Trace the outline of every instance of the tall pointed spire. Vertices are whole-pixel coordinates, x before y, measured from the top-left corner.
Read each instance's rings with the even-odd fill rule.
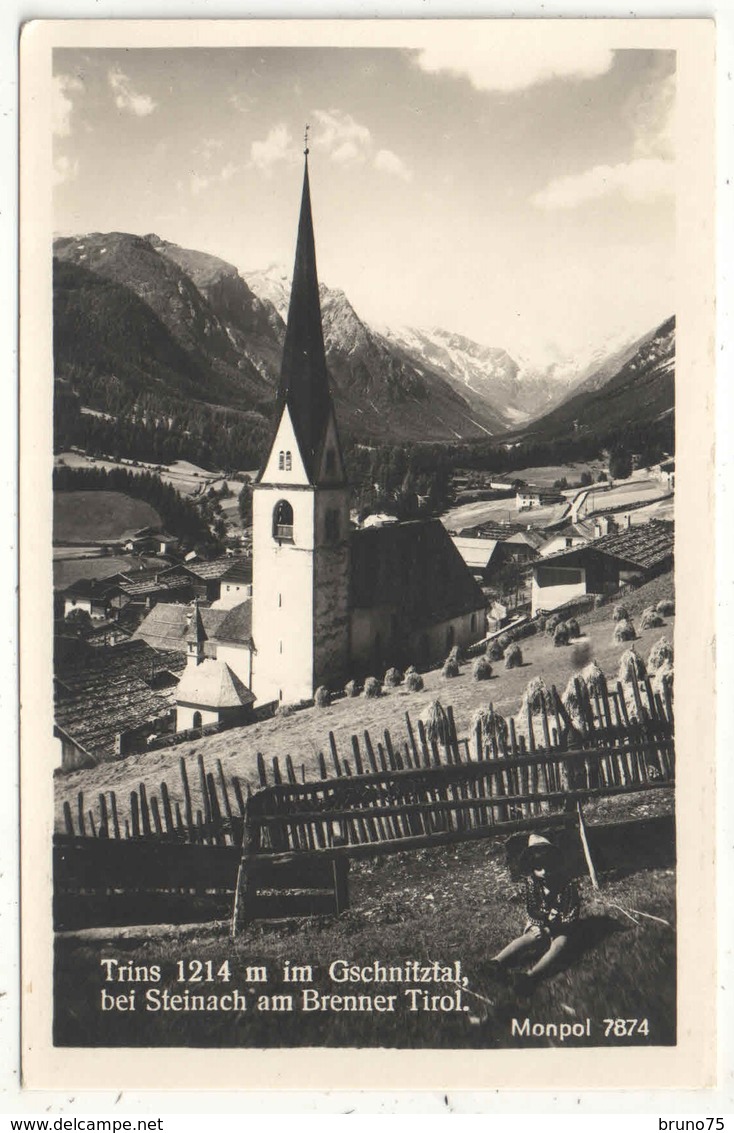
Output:
[[[324,347],[310,195],[307,136],[306,138],[303,187],[293,277],[278,393],[278,420],[284,406],[288,406],[304,462],[310,477],[315,474],[315,459],[332,406]]]
[[[194,608],[186,638],[189,661],[194,661],[198,665],[203,659],[204,642],[206,639],[206,634],[201,616],[198,600],[197,597],[194,601]]]

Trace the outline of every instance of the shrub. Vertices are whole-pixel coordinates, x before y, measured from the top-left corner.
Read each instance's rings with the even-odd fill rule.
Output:
[[[474,662],[472,668],[472,676],[475,681],[486,680],[492,676],[492,666],[488,657],[484,656],[479,656]]]
[[[518,643],[512,643],[507,649],[505,653],[505,669],[511,669],[522,666],[523,660],[522,652]]]
[[[407,677],[410,673],[414,673],[418,671],[414,665],[411,665],[406,668],[404,676],[407,678]]]
[[[569,641],[569,632],[567,624],[565,622],[561,622],[556,625],[553,636],[554,646],[558,647],[568,645]]]
[[[444,663],[442,670],[442,676],[447,679],[457,677],[459,676],[460,672],[458,661],[450,655],[449,656]]]
[[[405,680],[405,687],[411,692],[415,692],[423,690],[424,686],[423,676],[415,670],[406,672]]]
[[[617,679],[622,683],[631,682],[633,672],[637,678],[642,680],[646,675],[646,668],[643,660],[636,652],[633,647],[623,653],[620,661]]]
[[[554,636],[556,628],[563,622],[563,617],[559,614],[553,614],[546,619],[545,626],[545,632],[550,636]]]
[[[403,679],[402,675],[398,669],[394,667],[389,668],[385,674],[383,684],[388,687],[397,687],[402,683]]]
[[[371,676],[366,678],[364,685],[364,694],[366,698],[376,698],[381,695],[382,689],[380,682],[374,677]]]
[[[593,604],[595,609],[601,608],[604,603],[604,596],[600,594],[594,595],[594,602]]]
[[[615,644],[625,641],[635,640],[637,636],[633,623],[628,618],[624,618],[616,622],[613,636]]]
[[[568,632],[569,640],[577,638],[581,636],[580,628],[578,620],[576,618],[572,617],[565,622]]]
[[[616,622],[623,620],[629,620],[629,614],[627,609],[624,605],[618,604],[614,606],[613,613],[613,620]]]
[[[359,694],[359,688],[357,683],[355,680],[351,680],[345,685],[344,692],[345,696],[349,698],[357,697]]]
[[[662,616],[658,613],[655,607],[650,606],[644,609],[641,616],[641,628],[644,630],[661,627],[664,624]]]
[[[448,717],[439,700],[434,700],[429,704],[420,717],[424,725],[426,734],[429,741],[445,742],[449,733]]]
[[[673,664],[674,653],[673,646],[669,640],[663,635],[652,647],[649,654],[647,664],[648,671],[652,673],[656,672],[666,662]]]
[[[459,645],[454,645],[450,651],[447,660],[453,660],[459,665],[465,660],[463,651]]]
[[[499,640],[495,638],[495,640],[488,642],[486,649],[486,656],[492,661],[498,661],[504,658],[504,650]]]
[[[675,604],[674,599],[670,598],[662,599],[658,602],[656,607],[657,613],[664,617],[669,617],[674,615],[675,611]]]
[[[331,706],[331,694],[329,689],[324,686],[320,686],[315,690],[314,701],[317,708],[325,708]]]
[[[287,718],[294,714],[295,710],[294,706],[289,704],[280,704],[275,711],[275,716],[279,718]]]

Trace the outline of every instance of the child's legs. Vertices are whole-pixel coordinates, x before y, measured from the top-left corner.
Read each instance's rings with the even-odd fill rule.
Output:
[[[568,943],[568,936],[564,935],[558,935],[552,939],[549,947],[528,972],[527,974],[531,976],[541,975],[555,963],[564,951]]]
[[[510,959],[531,949],[538,949],[542,942],[542,938],[531,932],[526,932],[512,941],[493,958],[496,962],[503,963]]]

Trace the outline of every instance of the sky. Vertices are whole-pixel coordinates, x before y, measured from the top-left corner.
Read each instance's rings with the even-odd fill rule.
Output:
[[[536,32],[521,51],[506,52],[487,39],[470,48],[436,42],[429,48],[317,48],[57,49],[54,53],[54,226],[57,234],[115,231],[149,234],[222,257],[244,272],[292,263],[301,190],[304,124],[309,123],[309,163],[319,276],[326,285],[344,290],[359,315],[373,325],[441,327],[508,350],[517,360],[539,364],[572,358],[582,364],[592,352],[645,332],[674,313],[675,175],[674,149],[675,53],[667,51],[601,49],[542,45]]]

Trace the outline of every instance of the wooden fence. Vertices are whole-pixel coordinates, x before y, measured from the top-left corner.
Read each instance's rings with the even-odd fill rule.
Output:
[[[583,800],[668,786],[674,782],[673,706],[670,696],[654,695],[648,679],[633,679],[630,683],[636,711],[630,714],[620,685],[611,693],[603,682],[593,697],[582,682],[576,681],[579,728],[573,726],[554,688],[547,702],[540,697],[537,714],[528,708],[525,733],[518,735],[514,719],[499,727],[490,706],[484,733],[479,723],[471,741],[458,739],[451,707],[436,735],[429,737],[422,721],[415,728],[406,713],[407,741],[395,746],[387,730],[376,744],[368,732],[351,738],[351,759],[340,755],[330,734],[330,776],[324,757],[320,756],[322,781],[298,783],[292,774],[284,782],[274,761],[274,782],[267,784],[264,762],[259,766],[263,788],[254,794],[247,805],[249,852],[320,852],[358,856],[489,836],[495,833],[547,824],[550,817],[563,815]]]
[[[68,801],[64,803],[65,834],[56,836],[54,869],[57,891],[70,900],[84,892],[180,892],[182,872],[151,851],[166,844],[172,862],[196,850],[210,858],[213,867],[197,866],[209,880],[189,889],[193,895],[210,897],[222,889],[232,895],[237,861],[249,884],[248,909],[252,916],[258,878],[266,890],[274,879],[263,871],[266,859],[295,885],[309,860],[313,867],[311,889],[332,893],[325,907],[343,908],[347,900],[345,875],[334,868],[330,882],[318,862],[333,863],[340,860],[485,837],[566,822],[583,800],[673,785],[675,772],[673,703],[669,692],[654,694],[648,678],[634,679],[610,690],[602,679],[593,694],[577,679],[573,724],[554,687],[529,708],[521,731],[513,718],[505,722],[489,707],[484,725],[478,724],[472,736],[459,739],[451,707],[431,732],[405,714],[406,738],[397,744],[386,729],[378,741],[368,732],[352,736],[349,753],[339,750],[332,731],[327,752],[318,755],[320,778],[307,780],[303,764],[298,775],[291,756],[266,762],[262,753],[257,753],[258,790],[234,776],[227,779],[220,760],[210,772],[199,754],[193,776],[182,757],[177,792],[161,781],[157,793],[143,783],[130,793],[128,807],[111,791],[98,794],[96,814],[79,793],[75,816]],[[218,883],[213,847],[226,854],[229,865]],[[120,843],[117,851],[102,852],[101,842]],[[130,851],[127,866],[116,861]]]

